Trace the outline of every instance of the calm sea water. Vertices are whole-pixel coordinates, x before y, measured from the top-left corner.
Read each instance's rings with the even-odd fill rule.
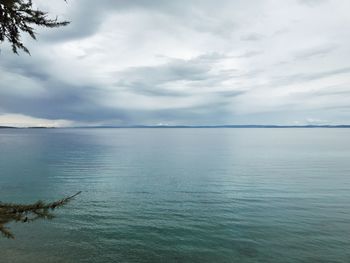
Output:
[[[57,218],[52,221],[40,221],[30,224],[14,224],[10,226],[16,236],[15,240],[0,239],[0,262],[75,262],[284,262],[350,262],[350,129],[45,129],[19,130],[1,129],[0,134],[0,200],[4,202],[32,202],[39,199],[54,200],[81,190],[82,194],[76,200],[57,212]]]

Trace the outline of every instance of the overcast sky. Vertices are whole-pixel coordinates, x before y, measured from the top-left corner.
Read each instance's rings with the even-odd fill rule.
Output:
[[[31,57],[23,53],[19,56],[12,54],[7,44],[1,43],[0,64],[0,125],[34,126],[38,125],[63,126],[86,125],[126,125],[141,124],[150,125],[165,124],[174,125],[178,124],[197,125],[222,124],[350,124],[350,0],[177,0],[70,0],[66,3],[60,0],[35,0],[37,6],[72,22],[69,26],[57,29],[38,29],[38,42],[25,37],[24,41],[31,52]]]

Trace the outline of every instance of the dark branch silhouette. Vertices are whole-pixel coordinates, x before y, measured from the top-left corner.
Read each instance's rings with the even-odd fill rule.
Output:
[[[78,192],[73,195],[63,199],[50,203],[46,203],[39,201],[33,204],[25,205],[27,204],[12,204],[0,203],[0,233],[4,235],[5,237],[10,238],[14,238],[14,235],[10,232],[8,228],[6,228],[6,224],[13,222],[20,222],[25,223],[34,221],[38,219],[50,219],[54,218],[52,211],[65,205],[69,202],[75,197],[82,192]]]
[[[36,34],[33,26],[40,26],[52,28],[64,26],[70,23],[67,21],[58,21],[57,17],[53,19],[48,18],[47,13],[40,10],[34,9],[31,0],[0,0],[0,43],[1,43],[7,40],[12,46],[12,51],[17,54],[20,49],[29,54],[30,54],[29,49],[21,42],[21,35],[25,33],[29,34],[31,38],[36,39]],[[17,204],[10,204],[0,203],[0,233],[9,238],[14,238],[14,236],[6,226],[9,222],[31,222],[40,219],[51,219],[55,216],[51,213],[54,210],[65,205],[81,192],[79,192],[74,195],[51,203],[45,203],[41,201],[29,205]]]
[[[57,17],[53,19],[48,18],[47,14],[48,13],[40,10],[34,9],[31,0],[0,0],[0,42],[4,42],[6,39],[11,45],[14,53],[18,54],[18,50],[22,50],[30,55],[28,48],[22,43],[21,38],[21,34],[25,33],[29,34],[31,38],[36,39],[36,34],[33,25],[52,28],[64,26],[70,23],[67,21],[58,21]]]

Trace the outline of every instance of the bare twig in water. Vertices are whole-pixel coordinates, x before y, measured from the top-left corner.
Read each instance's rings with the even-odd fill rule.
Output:
[[[42,201],[39,201],[33,204],[25,205],[27,204],[14,204],[0,203],[0,231],[5,237],[10,238],[14,238],[14,236],[5,225],[11,222],[31,222],[38,219],[52,219],[54,216],[52,212],[54,210],[65,205],[69,202],[75,197],[81,193],[81,190],[75,194],[71,196],[65,198],[51,203],[46,203]]]

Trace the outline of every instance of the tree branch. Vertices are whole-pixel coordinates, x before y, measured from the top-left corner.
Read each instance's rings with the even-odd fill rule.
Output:
[[[6,39],[11,45],[12,51],[17,54],[19,49],[29,54],[31,53],[29,51],[21,41],[21,34],[25,33],[29,34],[30,38],[36,39],[36,34],[34,28],[30,25],[34,25],[51,28],[59,27],[68,25],[71,22],[67,21],[58,21],[58,18],[52,19],[48,18],[47,12],[42,11],[33,9],[32,2],[31,0],[0,0],[0,42],[4,42]]]
[[[29,205],[25,204],[16,204],[0,203],[0,231],[5,237],[10,238],[14,238],[14,236],[5,225],[11,222],[22,222],[22,223],[34,221],[38,219],[50,219],[54,218],[52,211],[65,205],[71,201],[74,198],[82,192],[80,191],[75,194],[71,196],[65,198],[51,203],[45,203],[41,201]]]

